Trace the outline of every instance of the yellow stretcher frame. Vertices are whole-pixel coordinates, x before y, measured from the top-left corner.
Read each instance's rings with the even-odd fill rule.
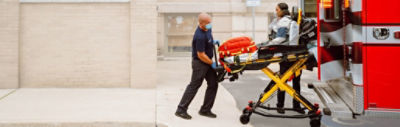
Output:
[[[300,55],[288,55],[287,58],[279,57],[273,57],[269,59],[258,59],[254,61],[248,61],[240,63],[240,66],[245,66],[250,64],[259,63],[277,63],[285,60],[290,61],[296,61],[296,63],[289,68],[283,75],[276,75],[279,74],[272,71],[272,70],[267,67],[266,67],[260,70],[263,72],[268,76],[271,80],[275,82],[275,85],[262,95],[261,99],[259,99],[258,103],[264,103],[275,91],[279,89],[286,92],[292,97],[299,102],[304,106],[310,111],[317,110],[317,108],[309,102],[303,97],[299,94],[290,86],[286,83],[287,80],[293,76],[291,75],[299,76],[301,71],[304,69],[306,69],[306,65],[304,65],[308,59],[309,55],[307,54],[304,54]]]
[[[284,91],[286,92],[296,100],[299,102],[309,110],[313,110],[312,105],[311,105],[299,97],[299,94],[290,86],[285,82],[294,74],[297,76],[301,73],[299,72],[307,67],[303,64],[309,59],[307,57],[297,61],[292,67],[285,72],[282,76],[276,75],[275,74],[271,69],[267,68],[267,67],[261,70],[265,74],[275,82],[275,85],[269,90],[265,93],[264,93],[262,97],[259,101],[261,102],[259,103],[264,103],[278,88],[282,91]]]
[[[309,117],[311,119],[310,124],[313,127],[319,127],[320,125],[321,114],[320,113],[318,104],[314,105],[312,104],[295,90],[285,82],[293,76],[291,75],[299,76],[302,70],[307,68],[305,64],[309,58],[309,54],[293,55],[293,54],[286,57],[273,57],[269,59],[258,59],[254,61],[249,61],[240,63],[240,66],[245,66],[250,64],[259,63],[278,63],[284,61],[297,61],[283,74],[276,73],[267,67],[260,70],[266,75],[273,81],[276,83],[272,86],[267,86],[266,92],[263,93],[257,103],[250,101],[248,106],[243,110],[243,113],[239,120],[244,124],[248,123],[250,115],[253,113],[268,117],[292,118],[305,118]],[[308,115],[291,115],[293,116],[285,115],[276,115],[264,114],[255,110],[257,107],[263,108],[269,110],[277,108],[273,108],[262,106],[272,95],[272,94],[279,89],[286,92],[297,101],[301,103],[305,108],[309,110]]]

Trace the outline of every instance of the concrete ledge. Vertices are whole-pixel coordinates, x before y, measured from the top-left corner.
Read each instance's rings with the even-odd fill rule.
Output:
[[[155,126],[155,89],[145,89],[147,90],[139,89],[118,88],[114,89],[108,88],[96,89],[19,89],[1,100],[0,101],[0,127],[144,127]]]
[[[130,0],[20,0],[21,3],[90,3],[88,2],[95,3],[123,3],[130,2]]]
[[[16,89],[0,89],[0,100],[6,97],[16,91],[14,90]]]
[[[154,123],[150,123],[132,122],[117,122],[112,121],[108,122],[95,122],[77,123],[0,123],[0,126],[3,127],[155,127],[155,125]]]

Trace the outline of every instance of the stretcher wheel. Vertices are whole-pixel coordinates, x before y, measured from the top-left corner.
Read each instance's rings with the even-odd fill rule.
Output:
[[[243,114],[240,116],[240,121],[242,124],[246,124],[249,123],[250,117],[249,115]]]
[[[252,114],[251,109],[248,108],[250,107],[247,107],[243,109],[243,113],[240,117],[240,121],[242,124],[246,124],[249,123],[251,114]]]
[[[322,116],[320,116],[316,117],[310,118],[310,126],[313,127],[320,127],[321,125],[321,118],[320,117]]]
[[[307,84],[307,85],[309,89],[313,89],[314,87],[314,85],[312,84]]]

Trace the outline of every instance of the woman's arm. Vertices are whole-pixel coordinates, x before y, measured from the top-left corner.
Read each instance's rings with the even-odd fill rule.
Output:
[[[278,45],[282,43],[286,40],[288,31],[288,28],[284,27],[280,27],[280,29],[279,27],[276,35],[276,38],[270,41],[269,44],[270,45]]]

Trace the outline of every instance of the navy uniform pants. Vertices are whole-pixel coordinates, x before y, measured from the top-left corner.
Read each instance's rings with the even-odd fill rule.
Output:
[[[202,84],[204,79],[207,81],[207,87],[205,95],[203,104],[200,110],[200,112],[206,112],[210,111],[213,106],[216,96],[218,87],[216,71],[215,70],[211,68],[211,66],[199,60],[193,59],[192,64],[192,74],[190,83],[187,86],[180,102],[178,106],[177,112],[186,112],[189,106],[196,94],[198,90]]]

